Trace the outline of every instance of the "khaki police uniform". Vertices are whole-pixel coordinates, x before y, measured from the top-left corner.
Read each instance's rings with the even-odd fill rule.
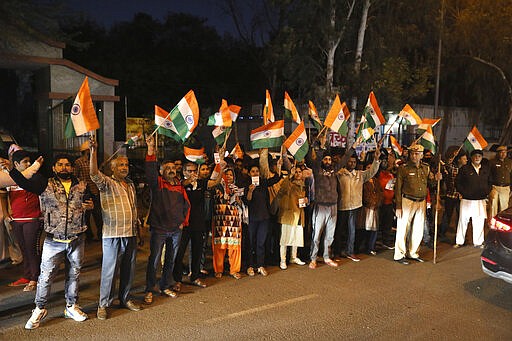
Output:
[[[512,174],[512,160],[505,158],[502,162],[497,158],[490,160],[492,184],[492,189],[490,195],[490,201],[491,205],[490,216],[493,217],[499,212],[509,207],[510,193],[510,189]],[[506,151],[506,147],[499,147],[498,152],[502,148]]]
[[[419,256],[418,252],[422,241],[425,222],[426,212],[427,183],[430,170],[428,165],[421,163],[417,166],[409,160],[407,163],[399,168],[397,174],[397,179],[395,187],[395,194],[396,208],[402,210],[402,216],[397,221],[397,226],[394,259],[399,260],[405,257],[418,258]],[[410,232],[410,241],[408,247],[406,244],[406,239]]]

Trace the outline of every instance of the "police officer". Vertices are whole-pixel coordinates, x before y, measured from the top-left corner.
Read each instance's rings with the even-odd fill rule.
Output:
[[[512,160],[507,158],[507,146],[499,146],[496,150],[496,157],[490,161],[492,185],[492,189],[490,194],[491,208],[491,217],[495,216],[499,212],[509,207],[510,189],[512,173]]]
[[[428,165],[421,163],[423,155],[424,147],[418,144],[414,144],[409,147],[409,158],[406,164],[402,166],[398,169],[395,190],[396,213],[397,219],[397,228],[395,245],[394,260],[405,265],[409,264],[407,257],[419,262],[423,262],[418,253],[422,240],[425,221],[426,209],[427,185],[430,170]],[[411,234],[408,247],[406,244],[406,240],[409,233]]]

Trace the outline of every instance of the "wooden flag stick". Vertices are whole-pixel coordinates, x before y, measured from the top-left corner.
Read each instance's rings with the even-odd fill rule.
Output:
[[[397,116],[395,120],[390,126],[387,131],[386,131],[378,142],[377,144],[381,144],[386,135],[388,135],[395,123],[400,119],[400,124],[401,122],[402,117],[398,115]]]
[[[226,134],[226,137],[223,144],[222,149],[225,149],[226,147],[226,145],[232,130],[232,128],[230,128]]]

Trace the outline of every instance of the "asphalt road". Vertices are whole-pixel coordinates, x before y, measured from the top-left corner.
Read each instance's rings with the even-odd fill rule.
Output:
[[[152,305],[139,312],[132,312],[125,309],[110,309],[111,317],[105,321],[96,320],[95,312],[98,296],[99,270],[95,259],[90,259],[82,274],[80,303],[91,318],[82,323],[62,318],[64,304],[62,279],[55,286],[48,316],[38,329],[29,331],[22,329],[33,308],[33,293],[20,293],[20,289],[2,287],[0,291],[0,340],[102,340],[119,339],[128,340],[193,339],[232,340],[237,339],[314,340],[390,340],[512,340],[512,286],[502,281],[488,277],[482,273],[479,260],[480,250],[469,247],[453,250],[449,244],[440,244],[436,265],[432,263],[432,250],[425,249],[422,254],[428,262],[402,265],[392,261],[392,251],[383,251],[376,256],[364,256],[359,264],[344,259],[337,270],[320,263],[316,270],[294,265],[283,271],[276,267],[269,267],[269,276],[244,277],[238,281],[228,276],[218,279],[207,277],[208,288],[202,289],[187,285],[178,299],[157,296]],[[135,292],[136,299],[142,300],[147,251],[143,250],[139,255]]]

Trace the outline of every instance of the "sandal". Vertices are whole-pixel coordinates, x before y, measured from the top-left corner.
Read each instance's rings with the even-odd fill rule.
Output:
[[[240,273],[238,272],[231,274],[232,277],[238,280],[242,277]]]
[[[37,282],[35,281],[30,281],[23,289],[24,292],[28,292],[36,290],[37,286]]]
[[[215,272],[215,278],[219,278],[218,279],[222,277],[222,273],[221,272],[217,272],[216,274]]]
[[[152,304],[153,300],[153,296],[152,292],[147,292],[144,297],[144,303],[147,304]]]

